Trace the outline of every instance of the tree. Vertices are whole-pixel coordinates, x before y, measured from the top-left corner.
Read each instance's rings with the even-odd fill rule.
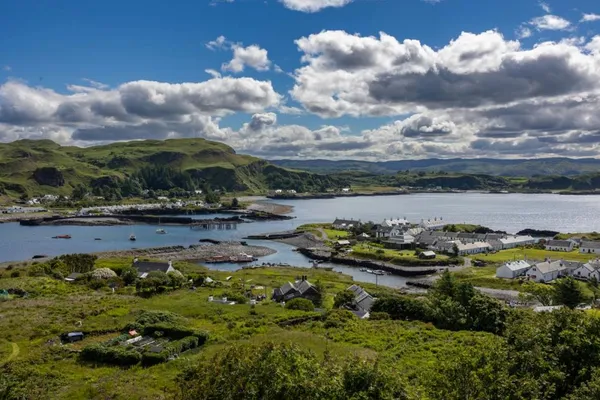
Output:
[[[239,200],[237,198],[233,198],[232,202],[231,203],[231,207],[234,208],[238,208],[239,206]]]
[[[579,304],[583,303],[586,299],[581,287],[577,281],[571,277],[567,277],[557,281],[555,285],[555,300],[557,304],[561,304],[566,306],[572,309],[576,308]]]
[[[457,283],[455,277],[450,273],[447,268],[442,274],[440,278],[437,280],[432,289],[434,289],[431,291],[439,295],[446,296],[453,298],[456,294],[456,289]]]
[[[86,186],[82,184],[78,184],[73,190],[72,192],[72,196],[71,196],[74,201],[78,201],[82,200],[86,197],[89,192],[89,190]]]
[[[125,285],[132,285],[137,281],[138,277],[138,273],[136,269],[132,267],[126,267],[121,271],[121,275],[120,275]]]
[[[354,295],[351,291],[347,290],[343,290],[339,292],[335,295],[334,302],[334,308],[339,308],[353,303],[354,299]]]
[[[556,296],[556,291],[554,286],[544,284],[536,283],[528,281],[528,282],[523,283],[522,287],[523,291],[519,294],[519,298],[525,301],[533,301],[541,303],[544,306],[551,306],[553,303]]]
[[[455,242],[452,247],[452,252],[455,257],[458,257],[459,255],[459,253],[460,251],[458,246]]]
[[[317,293],[314,297],[312,301],[315,307],[321,307],[323,304],[323,300],[326,292],[324,286],[320,280],[317,280],[314,286]]]

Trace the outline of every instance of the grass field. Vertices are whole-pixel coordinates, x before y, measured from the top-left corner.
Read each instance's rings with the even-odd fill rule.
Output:
[[[566,252],[552,251],[537,249],[517,249],[512,249],[502,250],[495,253],[474,255],[472,258],[491,263],[501,263],[509,261],[525,259],[538,261],[542,261],[547,258],[555,260],[563,259],[569,261],[588,261],[597,257],[595,254],[582,254],[577,250]]]
[[[17,298],[1,303],[2,325],[0,332],[0,363],[13,355],[9,363],[10,373],[21,378],[28,388],[32,399],[171,399],[176,398],[175,378],[186,365],[217,353],[225,346],[234,343],[258,343],[269,341],[296,343],[321,355],[326,351],[341,355],[359,354],[384,359],[393,364],[399,373],[406,374],[417,388],[422,373],[459,346],[476,346],[491,335],[469,332],[454,332],[439,330],[428,324],[416,322],[354,320],[344,325],[326,328],[322,322],[308,322],[292,327],[281,328],[277,323],[278,319],[307,315],[301,311],[286,310],[279,305],[268,301],[253,308],[249,305],[226,306],[207,302],[210,294],[217,296],[242,284],[262,286],[269,294],[274,287],[307,273],[312,282],[319,281],[326,289],[327,305],[331,306],[334,294],[353,283],[350,277],[333,272],[288,268],[265,269],[261,268],[230,272],[204,271],[219,283],[213,288],[183,289],[147,298],[136,296],[130,288],[120,289],[113,293],[108,290],[95,291],[86,287],[46,278],[25,277],[0,279],[0,288],[21,287],[30,293],[29,298]],[[169,310],[188,319],[192,326],[209,332],[210,340],[205,346],[185,353],[179,359],[147,368],[137,367],[126,369],[102,365],[94,366],[79,362],[75,351],[90,343],[102,342],[114,336],[128,323],[133,321],[141,310]],[[55,346],[46,343],[61,333],[78,329],[102,331],[97,335],[89,336],[82,342],[73,345]],[[377,295],[392,290],[365,284],[366,289]],[[118,265],[121,260],[103,261],[103,265]],[[14,356],[14,342],[19,352]]]
[[[496,278],[496,266],[487,266],[485,267],[470,267],[453,274],[460,282],[467,282],[477,287],[484,287],[496,289],[513,290],[521,290],[521,285],[518,279],[502,279]]]
[[[445,255],[439,254],[437,255],[435,260],[422,260],[416,255],[414,250],[401,250],[387,249],[380,245],[373,243],[358,243],[352,247],[352,255],[361,258],[382,260],[383,261],[387,261],[399,265],[406,263],[413,265],[420,263],[431,265],[431,262],[444,262],[448,261],[449,257]]]

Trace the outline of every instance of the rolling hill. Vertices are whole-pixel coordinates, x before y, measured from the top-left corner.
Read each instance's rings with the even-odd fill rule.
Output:
[[[333,161],[317,159],[313,160],[273,160],[269,162],[283,167],[322,173],[332,173],[352,171],[365,172],[375,174],[395,174],[400,171],[422,171],[431,172],[442,171],[450,173],[479,174],[513,177],[530,177],[538,175],[545,176],[549,175],[570,176],[600,172],[600,159],[587,158],[583,159],[559,158],[524,159],[498,159],[483,158],[479,159],[432,159],[371,162],[356,160],[347,160]]]
[[[22,140],[0,145],[0,194],[16,197],[24,195],[34,196],[48,194],[69,195],[78,184],[89,186],[108,185],[139,175],[140,171],[159,168],[169,169],[171,175],[182,174],[196,187],[207,184],[213,188],[223,188],[229,191],[245,191],[259,193],[271,188],[312,190],[344,184],[335,178],[302,171],[295,171],[274,165],[264,160],[250,156],[237,154],[232,148],[224,144],[201,139],[174,139],[162,141],[152,140],[113,143],[109,145],[82,148],[63,146],[48,140]]]

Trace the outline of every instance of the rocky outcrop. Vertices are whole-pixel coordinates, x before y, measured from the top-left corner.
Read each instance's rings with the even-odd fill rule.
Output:
[[[33,173],[33,178],[38,184],[43,185],[55,187],[60,187],[64,186],[65,182],[65,178],[61,171],[54,167],[42,167],[36,169]]]

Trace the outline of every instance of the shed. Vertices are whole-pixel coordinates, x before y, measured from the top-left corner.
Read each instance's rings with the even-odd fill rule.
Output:
[[[75,342],[80,341],[84,339],[84,334],[81,332],[71,332],[64,335],[64,341],[67,341],[72,343]]]
[[[424,251],[419,254],[419,258],[424,259],[435,259],[436,257],[436,253],[433,251]]]

